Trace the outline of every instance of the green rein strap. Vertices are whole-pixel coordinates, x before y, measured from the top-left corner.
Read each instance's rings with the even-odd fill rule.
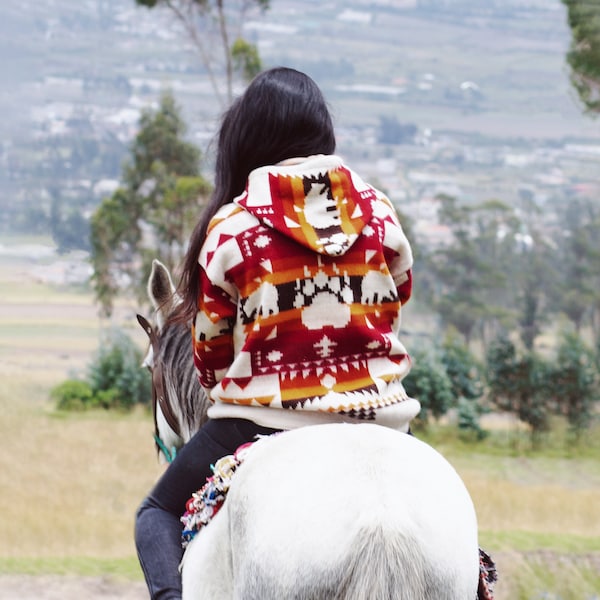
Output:
[[[174,445],[170,451],[167,447],[157,434],[154,434],[154,439],[157,446],[162,453],[165,457],[167,462],[170,463],[175,459],[177,453],[177,449]]]

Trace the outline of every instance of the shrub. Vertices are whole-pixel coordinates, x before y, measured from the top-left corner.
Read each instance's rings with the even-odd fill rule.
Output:
[[[91,386],[87,383],[81,380],[69,379],[59,384],[52,389],[50,393],[50,397],[56,404],[59,410],[77,411],[86,409],[93,405],[94,401],[94,395]]]
[[[60,384],[51,390],[51,397],[56,403],[58,409],[75,411],[98,407],[106,409],[116,408],[127,409],[138,403],[145,404],[149,402],[151,395],[151,381],[147,370],[141,367],[143,357],[141,352],[128,336],[119,330],[111,330],[102,337],[100,347],[89,368],[87,381],[71,379]]]
[[[99,404],[105,408],[130,408],[135,404],[139,403],[143,404],[148,403],[151,395],[151,384],[148,372],[141,367],[143,357],[141,352],[128,336],[121,331],[115,329],[109,331],[101,340],[101,344],[96,356],[89,369],[89,381],[94,395],[97,399]]]
[[[108,388],[110,389],[102,390],[98,391],[95,397],[98,406],[105,409],[116,408],[122,407],[124,405],[121,401],[120,395],[118,390],[114,388]]]
[[[479,419],[481,415],[481,407],[474,401],[461,396],[458,400],[457,410],[458,422],[458,427],[461,432],[465,434],[467,438],[473,437],[480,442],[488,436],[488,432],[483,429],[479,423]]]

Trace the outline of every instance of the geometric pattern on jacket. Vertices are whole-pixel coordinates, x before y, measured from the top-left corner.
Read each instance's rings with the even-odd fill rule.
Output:
[[[251,173],[244,193],[219,211],[211,222],[199,259],[201,291],[194,328],[194,356],[200,379],[221,416],[249,414],[247,408],[266,410],[279,409],[335,415],[355,419],[379,420],[384,415],[393,421],[400,403],[406,404],[400,411],[415,416],[419,404],[407,398],[400,380],[409,372],[410,358],[398,337],[401,307],[410,297],[412,253],[393,206],[384,195],[362,181],[335,156],[319,155],[296,163],[259,168]]]

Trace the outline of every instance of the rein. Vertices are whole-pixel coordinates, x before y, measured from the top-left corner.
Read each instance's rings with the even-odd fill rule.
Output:
[[[157,448],[165,455],[166,460],[170,463],[175,457],[176,449],[169,450],[159,436],[157,417],[157,407],[160,407],[162,413],[168,425],[177,436],[181,437],[181,431],[179,423],[167,399],[165,391],[165,383],[162,363],[157,360],[159,355],[159,339],[156,331],[146,318],[137,313],[137,320],[148,336],[153,351],[153,355],[156,362],[153,367],[149,367],[152,378],[152,406],[155,430],[154,437]]]

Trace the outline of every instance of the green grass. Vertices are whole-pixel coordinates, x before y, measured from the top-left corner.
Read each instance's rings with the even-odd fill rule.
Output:
[[[7,558],[0,559],[0,575],[11,574],[34,575],[72,575],[89,577],[94,576],[104,576],[109,575],[116,578],[128,580],[140,580],[143,576],[137,558],[133,556],[122,558],[107,559],[97,558],[85,558],[68,556],[63,558],[47,557],[29,557]]]
[[[486,531],[484,525],[480,528],[479,537],[481,546],[485,548],[492,548],[497,552],[517,552],[526,554],[534,552],[547,551],[564,554],[581,554],[600,553],[600,537],[588,537],[580,535],[529,531],[512,531],[508,530],[496,532]]]
[[[502,456],[523,457],[552,460],[561,459],[573,459],[596,462],[598,466],[598,472],[600,476],[600,420],[596,419],[578,440],[574,439],[563,419],[554,418],[551,431],[543,435],[534,443],[529,433],[516,422],[497,428],[493,426],[487,429],[487,438],[478,441],[468,434],[458,432],[454,425],[439,425],[417,426],[413,428],[418,437],[437,448],[441,452],[463,457],[475,454],[483,454],[487,456]]]
[[[527,556],[515,555],[508,557],[505,570],[499,569],[499,581],[496,588],[495,600],[597,600],[600,587],[600,556],[561,555],[543,552],[537,552]]]

